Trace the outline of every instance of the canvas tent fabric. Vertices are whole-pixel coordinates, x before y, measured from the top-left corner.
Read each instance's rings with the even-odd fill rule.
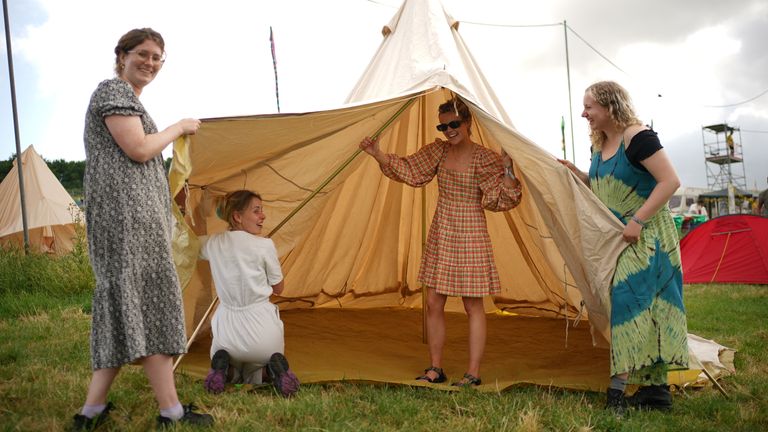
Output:
[[[686,235],[681,242],[681,256],[685,283],[713,283],[768,284],[768,218],[752,215],[729,215],[716,218],[701,224]]]
[[[23,170],[25,198],[30,249],[37,252],[61,254],[71,251],[76,233],[76,225],[81,224],[84,219],[81,211],[72,198],[58,180],[42,158],[35,150],[33,146],[29,146],[21,155]],[[0,184],[0,246],[23,248],[23,227],[17,162],[15,160],[12,168]]]
[[[207,262],[197,262],[198,236],[226,230],[226,224],[215,216],[216,201],[229,191],[244,188],[260,192],[267,217],[263,230],[275,241],[285,276],[285,292],[277,299],[286,328],[286,353],[303,383],[344,379],[413,383],[412,375],[428,365],[427,348],[423,345],[422,288],[416,279],[424,241],[436,200],[436,183],[416,190],[385,178],[374,160],[359,152],[358,144],[363,137],[379,134],[381,150],[407,156],[440,135],[434,130],[438,105],[456,94],[468,103],[473,114],[473,139],[481,145],[511,154],[523,186],[523,202],[512,211],[486,214],[503,292],[486,300],[490,335],[522,339],[489,341],[483,366],[484,388],[499,389],[521,381],[600,390],[608,381],[607,354],[610,308],[608,288],[617,257],[623,249],[622,225],[574,175],[549,154],[515,130],[458,33],[458,26],[437,1],[405,1],[383,33],[383,42],[343,107],[320,112],[205,119],[197,134],[176,140],[170,178],[178,223],[174,238],[177,267],[183,284],[188,334],[203,325],[181,369],[203,376],[208,367],[205,316],[215,297]],[[445,360],[460,378],[465,357],[466,322],[460,300],[452,297],[447,304],[449,334]],[[537,357],[536,347],[543,347],[550,355]],[[581,368],[586,373],[574,378],[569,371]],[[534,327],[515,326],[516,322],[537,323]],[[536,321],[519,321],[521,316],[542,318]],[[546,358],[551,369],[536,363]],[[562,330],[557,337],[550,330],[557,326]],[[577,356],[567,348],[586,350]]]

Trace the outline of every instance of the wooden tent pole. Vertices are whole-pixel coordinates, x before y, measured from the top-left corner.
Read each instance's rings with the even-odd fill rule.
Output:
[[[424,283],[420,284],[422,305],[422,343],[427,344],[429,343],[429,338],[427,316],[427,310],[428,306],[427,302],[428,288]],[[427,207],[426,202],[427,190],[426,186],[421,188],[421,242],[422,254],[424,253],[428,229],[426,217]],[[425,126],[427,123],[427,115],[425,107],[422,105],[421,112],[421,121]],[[422,142],[427,143],[427,128],[422,126]],[[449,99],[456,96],[453,92],[449,92]]]
[[[214,294],[213,300],[201,319],[187,342],[186,346],[186,350],[188,351],[208,317],[218,302],[218,297]],[[174,373],[182,359],[186,355],[182,352],[177,358],[173,366]]]
[[[427,288],[422,282],[421,286],[422,308],[422,343],[428,343],[427,309]],[[423,254],[426,243],[426,229],[427,231],[426,222],[426,186],[422,190],[421,210],[422,214],[421,220],[422,228],[422,252]]]
[[[707,377],[712,383],[713,385],[724,397],[729,398],[729,396],[726,392],[722,387],[714,378],[708,371],[703,363],[701,363],[702,369],[702,370]]]

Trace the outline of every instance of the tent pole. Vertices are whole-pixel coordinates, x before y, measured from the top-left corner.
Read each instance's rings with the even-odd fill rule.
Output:
[[[427,288],[422,282],[421,286],[422,298],[422,343],[428,344],[427,308]],[[422,190],[421,211],[422,215],[421,219],[422,225],[422,254],[426,243],[426,190],[425,186]]]
[[[9,20],[7,0],[3,0],[3,10],[9,75],[9,80],[12,105],[12,114],[14,127],[17,165],[21,210],[23,234],[23,240],[25,255],[28,255],[30,247],[29,242],[29,232],[26,208],[22,158],[20,145],[19,128],[15,87],[15,82],[11,41],[11,35],[9,25]]]
[[[712,376],[708,371],[702,362],[701,367],[702,365],[702,370],[707,377],[712,383],[715,387],[724,397],[729,398],[729,396],[722,387]]]
[[[362,152],[362,149],[358,149],[345,161],[325,180],[290,213],[269,233],[267,237],[271,237],[283,226],[324,188],[354,160],[356,156]],[[390,118],[372,135],[372,138],[376,138],[418,98],[415,97],[410,99],[398,109],[398,111]]]
[[[212,302],[206,311],[192,334],[187,342],[186,346],[186,350],[188,351],[208,317],[218,302],[218,298],[214,293],[214,297]],[[185,354],[181,353],[177,358],[173,366],[173,371],[175,372]]]
[[[428,325],[427,318],[427,310],[428,306],[427,301],[428,287],[422,283],[421,286],[422,313],[422,343],[427,344],[429,343]],[[426,211],[427,213],[426,201],[427,187],[421,187],[421,239],[422,255],[424,252],[427,236],[427,232]],[[423,106],[421,110],[422,123],[427,125],[427,114]],[[427,143],[427,128],[422,127],[422,141]],[[456,98],[456,95],[451,91],[448,99]]]
[[[573,126],[573,114],[571,92],[571,86],[570,65],[569,60],[568,37],[568,30],[567,21],[565,20],[563,21],[564,31],[565,47],[567,76],[568,88],[569,110],[570,124],[571,140],[572,148],[572,161],[575,165],[576,161],[575,148],[575,144]]]

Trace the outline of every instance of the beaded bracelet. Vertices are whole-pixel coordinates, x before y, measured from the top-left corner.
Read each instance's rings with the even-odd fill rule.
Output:
[[[505,169],[505,175],[511,179],[511,180],[515,180],[516,178],[516,176],[515,176],[512,168],[508,166],[506,166]]]
[[[645,222],[635,215],[634,214],[631,218],[631,220],[635,222],[641,226],[641,227],[645,227]]]

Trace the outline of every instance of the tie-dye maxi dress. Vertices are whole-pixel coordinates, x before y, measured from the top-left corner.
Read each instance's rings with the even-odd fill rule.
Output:
[[[683,303],[681,262],[678,236],[667,204],[648,219],[637,243],[629,245],[619,257],[611,288],[611,375],[630,372],[629,382],[644,385],[667,383],[667,370],[688,368],[687,328],[686,317]],[[647,199],[657,184],[652,175],[632,165],[628,159],[623,140],[616,154],[608,160],[603,160],[599,151],[593,153],[589,175],[591,190],[625,225]]]

